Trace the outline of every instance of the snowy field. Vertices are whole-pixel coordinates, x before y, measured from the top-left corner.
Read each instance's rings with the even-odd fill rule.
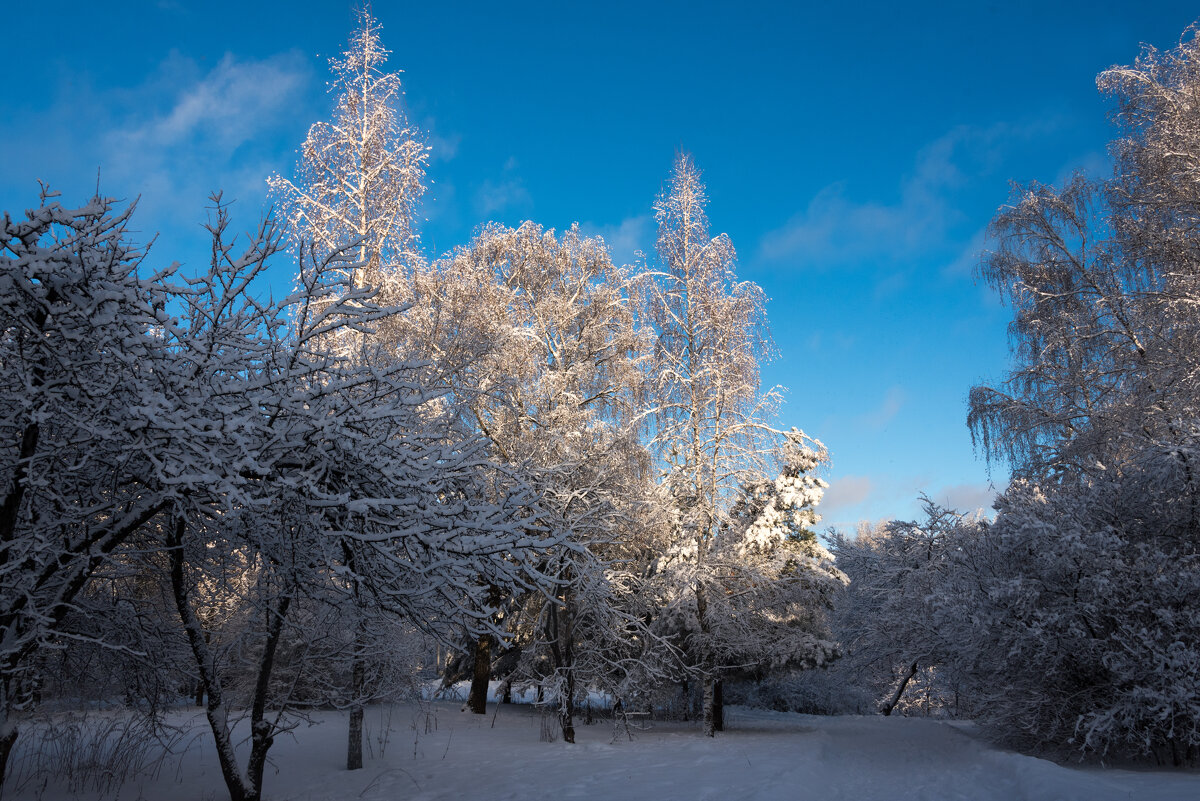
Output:
[[[693,801],[751,799],[805,799],[869,801],[876,799],[1044,799],[1190,801],[1200,800],[1200,772],[1141,771],[1069,767],[996,749],[974,738],[968,726],[920,719],[869,717],[816,717],[733,707],[728,712],[728,731],[708,741],[690,724],[656,722],[627,736],[605,719],[577,728],[577,745],[542,741],[543,721],[540,711],[525,705],[490,706],[487,717],[462,712],[458,702],[371,708],[367,715],[369,749],[364,770],[344,771],[345,715],[328,713],[275,743],[265,779],[265,799],[300,801],[470,799],[529,801],[580,799],[639,799]],[[116,795],[88,791],[79,795],[44,778],[26,781],[4,799],[109,798],[184,801],[218,801],[227,798],[202,715],[181,715],[175,722],[192,725],[195,733],[184,753],[165,762],[157,778],[131,781]]]

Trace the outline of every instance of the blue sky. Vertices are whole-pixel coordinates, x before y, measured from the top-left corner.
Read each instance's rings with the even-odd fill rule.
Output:
[[[609,240],[619,260],[653,248],[652,204],[680,147],[692,153],[706,177],[714,232],[728,232],[740,254],[739,273],[764,287],[779,357],[765,371],[766,380],[789,388],[782,420],[824,440],[832,454],[824,522],[849,527],[859,520],[914,516],[918,492],[963,509],[989,505],[990,489],[1006,484],[1005,466],[987,467],[973,452],[965,422],[967,390],[1005,370],[1007,312],[973,277],[988,221],[1009,195],[1009,181],[1058,182],[1075,170],[1106,174],[1110,105],[1095,89],[1095,75],[1110,65],[1132,63],[1144,42],[1168,49],[1200,14],[1195,4],[1006,2],[902,4],[684,3],[374,3],[395,68],[404,70],[409,112],[433,147],[422,241],[432,255],[451,249],[486,220],[563,227],[576,221]],[[16,212],[35,204],[39,177],[75,203],[94,191],[140,201],[134,225],[145,240],[157,234],[150,262],[203,264],[205,196],[216,188],[235,200],[235,226],[251,228],[266,204],[265,179],[272,171],[289,175],[309,124],[329,113],[327,58],[341,50],[355,21],[353,5],[338,3],[22,3],[5,11],[5,47],[0,52],[6,89],[0,126],[0,208]],[[276,294],[290,287],[292,266],[281,259],[270,276]]]

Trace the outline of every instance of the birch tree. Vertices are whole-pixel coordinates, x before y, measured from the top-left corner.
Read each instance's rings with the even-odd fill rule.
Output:
[[[607,647],[617,647],[612,633],[620,628],[613,595],[629,591],[629,584],[605,579],[628,569],[617,543],[637,541],[649,476],[647,455],[637,439],[636,418],[641,387],[644,346],[629,299],[636,276],[613,265],[603,241],[582,236],[576,226],[559,234],[528,222],[516,230],[490,225],[440,269],[443,280],[459,289],[441,293],[444,314],[457,321],[458,330],[475,329],[469,340],[491,339],[494,346],[459,376],[458,391],[474,393],[470,405],[474,424],[490,440],[497,457],[522,470],[539,495],[544,524],[571,544],[546,555],[546,571],[556,579],[553,598],[527,598],[542,619],[530,648],[550,658],[551,673],[543,678],[556,689],[564,738],[573,742],[574,703],[583,686],[580,676],[594,682],[610,682],[617,663],[599,655]],[[474,695],[478,703],[486,686],[488,650],[477,647]],[[580,591],[592,601],[589,610],[581,607]]]
[[[1194,236],[1200,225],[1200,196],[1194,176],[1200,147],[1193,108],[1200,79],[1200,48],[1192,31],[1173,51],[1146,50],[1134,65],[1107,70],[1097,78],[1100,88],[1115,98],[1120,135],[1112,144],[1116,170],[1108,181],[1075,176],[1060,188],[1036,184],[1019,188],[991,224],[996,247],[982,262],[980,275],[1014,308],[1010,330],[1017,367],[1002,381],[973,388],[969,424],[977,441],[989,455],[1007,457],[1025,477],[1097,475],[1108,462],[1130,457],[1140,449],[1180,435],[1179,418],[1190,418],[1195,399],[1189,389],[1198,371],[1194,306],[1200,294],[1200,258]]]
[[[403,94],[399,73],[383,71],[390,52],[382,46],[379,23],[365,9],[359,13],[359,25],[342,57],[331,59],[335,104],[332,120],[314,122],[303,145],[295,181],[273,175],[268,182],[284,208],[293,235],[311,243],[322,257],[352,244],[355,248],[351,286],[384,286],[404,299],[411,291],[407,285],[421,258],[415,220],[423,193],[428,148],[404,111]]]
[[[714,598],[710,583],[721,532],[736,527],[731,514],[740,486],[767,479],[782,434],[770,425],[781,397],[776,389],[760,392],[760,362],[771,354],[762,289],[750,282],[738,282],[735,272],[736,253],[727,235],[710,236],[704,185],[690,156],[678,155],[669,181],[654,207],[658,226],[657,252],[660,266],[649,289],[647,315],[657,334],[651,388],[653,401],[652,444],[665,473],[665,490],[672,506],[674,546],[665,562],[686,568],[686,590],[683,601],[694,624],[687,646],[703,688],[704,730],[711,737],[716,728],[714,688],[722,666],[713,610]]]
[[[997,251],[983,262],[982,273],[1013,306],[1014,368],[1002,382],[972,389],[969,423],[987,452],[1011,457],[1016,481],[997,503],[998,519],[950,553],[968,561],[945,589],[943,608],[965,610],[955,625],[983,721],[1028,745],[1067,744],[1101,752],[1113,750],[1189,764],[1200,755],[1197,690],[1189,665],[1196,665],[1195,618],[1183,598],[1195,592],[1195,559],[1200,546],[1200,486],[1195,469],[1200,426],[1197,416],[1199,263],[1196,242],[1200,196],[1195,176],[1200,159],[1196,98],[1200,95],[1200,44],[1193,29],[1169,52],[1146,49],[1135,64],[1102,72],[1099,87],[1115,96],[1120,136],[1113,144],[1115,171],[1107,181],[1076,178],[1062,188],[1035,186],[1021,189],[996,218]]]

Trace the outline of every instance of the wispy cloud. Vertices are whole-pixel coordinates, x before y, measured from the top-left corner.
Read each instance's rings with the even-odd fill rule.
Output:
[[[515,178],[497,181],[485,180],[476,191],[475,202],[476,211],[482,216],[486,217],[500,211],[515,207],[528,205],[531,201],[531,197],[521,181]]]
[[[163,67],[180,77],[157,110],[151,105],[136,107],[101,139],[101,157],[104,171],[126,185],[142,184],[140,191],[167,198],[199,199],[213,189],[222,188],[237,195],[261,196],[263,179],[276,167],[288,172],[291,165],[278,165],[254,145],[278,131],[311,80],[310,66],[296,53],[289,53],[257,61],[241,61],[227,55],[207,73],[190,64]]]
[[[959,255],[950,261],[942,270],[943,276],[951,278],[972,276],[979,265],[982,257],[989,243],[989,238],[986,227],[976,231],[970,238],[965,246],[961,248]]]
[[[989,513],[997,494],[1005,489],[1006,484],[997,485],[987,482],[964,483],[932,489],[930,477],[926,475],[901,476],[882,473],[869,475],[850,475],[833,479],[817,509],[823,516],[822,524],[850,533],[864,520],[904,519],[920,519],[919,498],[923,493],[942,506],[968,514],[979,512]]]
[[[518,164],[515,158],[510,156],[504,165],[501,176],[497,179],[485,179],[476,190],[474,200],[475,210],[480,216],[486,218],[498,212],[516,208],[525,208],[531,205],[532,199],[517,171]]]
[[[1104,179],[1111,175],[1113,168],[1113,162],[1111,156],[1106,152],[1094,150],[1084,153],[1064,165],[1055,178],[1055,185],[1063,185],[1076,173],[1081,172],[1093,179]]]
[[[848,475],[831,480],[831,485],[817,509],[823,516],[823,524],[851,533],[862,520],[875,521],[887,519],[916,517],[919,513],[918,499],[923,489],[930,485],[929,475],[898,475],[894,473],[879,472],[868,475]]]
[[[986,511],[990,509],[998,493],[1003,491],[1004,487],[997,487],[989,483],[967,483],[945,487],[935,493],[930,493],[933,500],[948,508],[967,513],[972,513],[982,509]]]
[[[967,186],[972,176],[991,169],[1011,140],[1031,138],[1056,123],[1044,121],[1025,126],[1002,124],[984,128],[969,126],[956,127],[921,150],[916,156],[912,171],[900,182],[898,198],[892,202],[853,199],[844,181],[826,186],[784,225],[765,234],[759,244],[759,256],[767,261],[792,261],[802,266],[836,267],[881,258],[893,262],[925,252],[931,244],[944,241],[948,230],[963,219],[954,202],[956,194]]]
[[[902,386],[896,385],[889,387],[879,405],[874,409],[858,418],[858,424],[864,428],[877,431],[886,427],[902,409],[908,396]]]
[[[581,230],[591,236],[600,236],[608,246],[614,263],[621,265],[633,265],[640,261],[639,254],[646,256],[654,243],[653,217],[649,213],[626,218],[615,224],[598,225],[593,223],[581,223]]]
[[[294,101],[295,94],[304,86],[307,69],[293,53],[260,61],[238,61],[228,54],[208,73],[189,85],[181,87],[168,110],[164,113],[132,122],[132,126],[113,132],[111,139],[113,146],[161,151],[185,143],[193,147],[198,141],[222,149],[236,148],[256,135],[278,117],[279,111]]]
[[[818,329],[810,334],[804,341],[805,346],[812,352],[821,352],[832,348],[842,354],[850,351],[859,343],[859,337],[855,331],[823,330]]]
[[[0,185],[6,209],[29,206],[34,178],[44,179],[70,203],[78,203],[95,191],[122,201],[139,201],[130,236],[140,244],[155,239],[151,263],[183,262],[185,271],[206,264],[210,254],[203,228],[210,193],[223,189],[225,202],[239,201],[234,210],[234,232],[252,228],[267,205],[266,177],[273,172],[289,173],[310,121],[323,116],[328,101],[308,59],[294,51],[254,60],[225,55],[214,64],[172,53],[136,83],[98,88],[71,76],[53,91],[53,101],[43,108],[14,110],[16,124],[0,128],[0,152],[5,154],[6,167]],[[286,284],[294,267],[283,255],[270,268]]]
[[[316,118],[310,97],[322,96],[306,89],[317,84],[308,61],[294,51],[253,61],[226,56],[212,67],[175,53],[159,64],[154,73],[136,85],[96,89],[79,82],[63,83],[50,107],[22,117],[17,125],[0,134],[0,150],[13,157],[14,169],[4,177],[4,192],[24,191],[22,185],[36,177],[46,179],[70,197],[93,190],[98,169],[100,191],[123,198],[141,197],[138,226],[147,234],[180,224],[193,229],[210,191],[225,188],[227,197],[249,199],[257,206],[265,196],[265,177],[274,170],[290,171],[292,165],[279,162],[280,144],[287,143],[286,153],[301,143],[308,120]]]
[[[874,201],[857,202],[847,197],[845,184],[837,183],[824,188],[782,227],[764,234],[760,247],[761,255],[768,260],[798,259],[806,263],[833,266],[884,253],[911,252],[927,241],[942,236],[948,210],[946,191],[960,179],[952,158],[958,136],[952,134],[936,142],[920,154],[914,173],[902,184],[899,201],[890,205]]]
[[[430,162],[448,162],[454,159],[462,142],[462,135],[457,133],[442,134],[437,131],[434,121],[430,119],[423,122],[421,126],[427,133],[426,142],[430,149],[429,154]]]

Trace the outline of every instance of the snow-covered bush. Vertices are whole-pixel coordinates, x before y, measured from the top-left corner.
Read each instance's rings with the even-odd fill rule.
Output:
[[[1200,596],[1200,541],[1194,501],[1198,491],[1186,466],[1200,455],[1194,441],[1144,452],[1136,461],[1112,467],[1108,476],[1071,485],[1041,486],[1019,481],[999,500],[997,521],[959,544],[953,577],[935,602],[944,631],[960,637],[962,668],[977,717],[1001,738],[1025,747],[1073,746],[1089,752],[1146,755],[1174,764],[1193,763],[1200,754],[1200,614],[1194,599]]]

